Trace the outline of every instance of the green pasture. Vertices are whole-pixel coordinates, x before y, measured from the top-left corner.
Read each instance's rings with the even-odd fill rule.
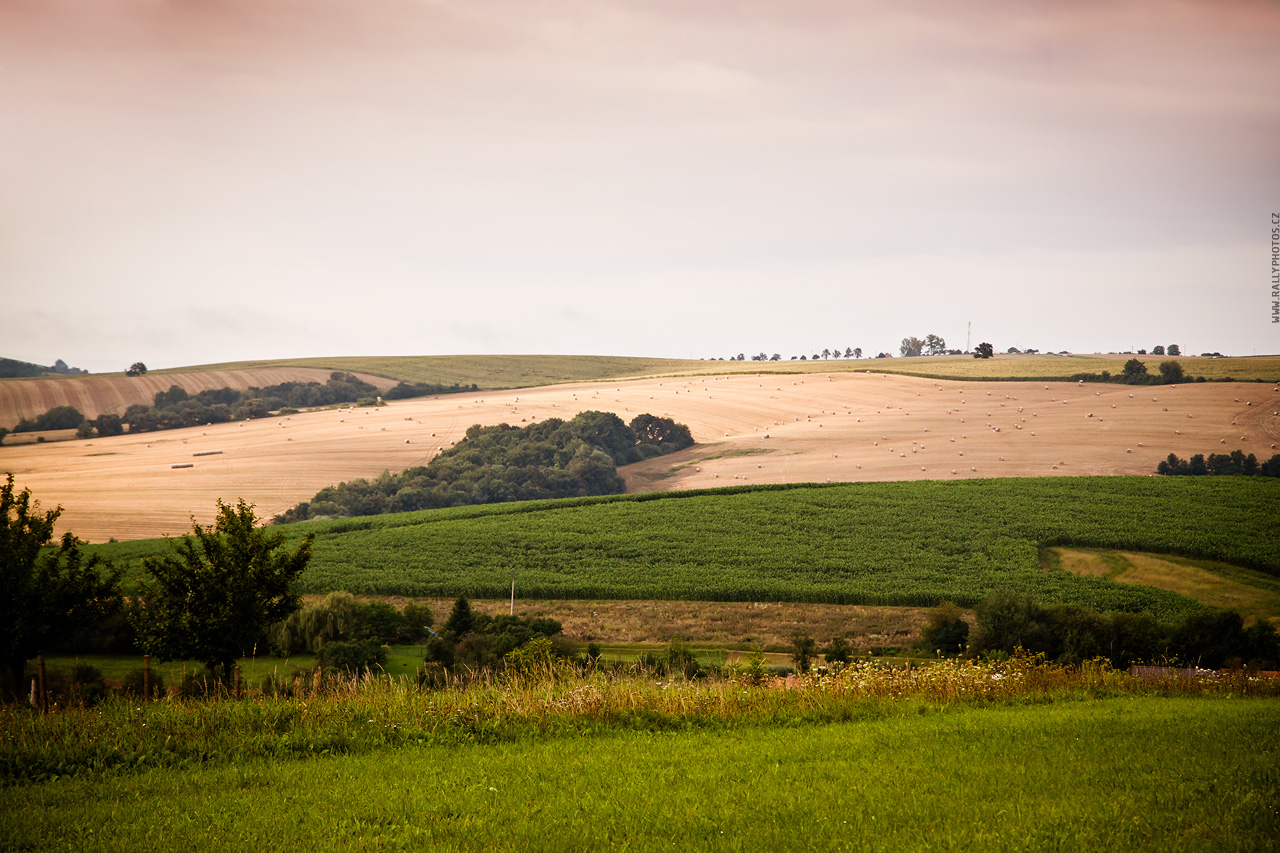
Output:
[[[9,850],[431,850],[842,850],[1253,851],[1274,850],[1280,830],[1280,755],[1274,734],[1280,726],[1280,703],[1259,699],[1127,697],[1046,704],[939,708],[904,702],[848,722],[678,731],[620,730],[595,736],[403,747],[341,757],[262,759],[69,778],[0,788],[0,838]]]
[[[1178,593],[1053,569],[1041,563],[1040,548],[1068,546],[1169,554],[1222,562],[1280,576],[1280,537],[1274,536],[1280,511],[1280,483],[1260,477],[1093,477],[742,487],[714,490],[505,504],[303,523],[286,528],[291,536],[315,532],[315,556],[302,582],[305,593],[344,589],[357,594],[499,598],[509,595],[513,578],[519,597],[555,599],[673,599],[743,601],[799,601],[890,606],[932,606],[946,599],[970,607],[998,588],[1028,593],[1041,603],[1076,603],[1100,611],[1142,611],[1172,619],[1199,605]],[[91,546],[127,564],[170,547],[164,539]]]
[[[1129,358],[1138,358],[1155,374],[1158,363],[1172,358],[1167,356],[1116,354],[1084,355],[997,355],[990,359],[976,359],[969,356],[947,356],[879,359],[874,358],[763,362],[599,356],[526,355],[400,356],[333,357],[246,361],[153,370],[155,374],[268,367],[306,367],[367,373],[404,381],[470,385],[474,383],[485,389],[517,388],[561,383],[659,376],[680,376],[722,374],[872,372],[962,380],[1064,380],[1076,374],[1109,372],[1119,376]],[[1223,358],[1175,357],[1189,377],[1204,376],[1208,380],[1280,381],[1280,355]]]

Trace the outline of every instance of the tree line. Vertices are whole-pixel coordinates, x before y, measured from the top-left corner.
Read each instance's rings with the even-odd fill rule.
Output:
[[[1280,454],[1276,454],[1266,461],[1260,464],[1253,453],[1246,455],[1238,449],[1226,454],[1211,453],[1207,458],[1202,454],[1196,454],[1185,460],[1172,453],[1158,464],[1156,470],[1157,474],[1179,476],[1234,475],[1280,477]]]
[[[693,446],[693,439],[687,427],[670,419],[647,414],[637,415],[628,425],[612,412],[586,411],[568,421],[552,418],[520,428],[507,424],[469,427],[463,440],[439,453],[428,465],[411,467],[395,475],[388,471],[373,480],[357,479],[321,489],[314,497],[275,517],[274,523],[287,523],[317,518],[345,517],[523,500],[624,493],[625,485],[617,467]]]
[[[94,419],[88,419],[74,406],[57,406],[34,418],[24,418],[12,429],[13,433],[68,429],[76,429],[80,438],[121,435],[127,427],[131,434],[266,417],[275,412],[351,403],[370,406],[378,404],[378,388],[351,373],[333,372],[325,383],[291,381],[263,387],[252,387],[243,391],[230,388],[208,389],[192,394],[176,384],[154,395],[152,405],[137,403],[128,407],[123,415],[105,413]],[[381,394],[384,399],[401,399],[478,390],[478,386],[401,382]]]
[[[1100,613],[1075,605],[1040,606],[1028,597],[1002,591],[987,597],[978,606],[972,628],[957,606],[946,604],[932,610],[921,634],[921,649],[946,655],[965,654],[973,657],[1009,655],[1020,649],[1059,663],[1072,664],[1099,659],[1108,660],[1113,667],[1123,669],[1137,663],[1164,663],[1213,669],[1248,667],[1267,670],[1280,669],[1280,645],[1274,625],[1262,618],[1246,627],[1240,614],[1230,610],[1204,610],[1193,612],[1176,622],[1164,624],[1144,613]]]

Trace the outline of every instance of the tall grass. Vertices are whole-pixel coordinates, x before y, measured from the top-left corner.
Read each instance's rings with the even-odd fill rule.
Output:
[[[813,724],[879,717],[908,710],[970,705],[1038,703],[1067,699],[1128,695],[1280,695],[1280,682],[1239,674],[1140,680],[1097,663],[1069,669],[1025,656],[1001,663],[942,661],[922,667],[889,667],[866,662],[786,681],[757,678],[747,671],[712,680],[658,679],[639,670],[578,672],[563,664],[519,677],[452,675],[441,690],[420,689],[412,680],[373,676],[323,679],[299,678],[281,696],[191,701],[172,699],[151,703],[113,699],[93,708],[69,708],[43,716],[21,707],[0,711],[0,782],[18,784],[69,775],[131,772],[154,767],[218,764],[252,759],[365,753],[379,748],[507,741],[634,730],[657,731]]]

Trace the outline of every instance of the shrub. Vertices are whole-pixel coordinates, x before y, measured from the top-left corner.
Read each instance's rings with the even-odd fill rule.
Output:
[[[324,671],[334,670],[357,674],[361,674],[374,668],[384,667],[389,649],[375,640],[363,640],[361,641],[341,641],[324,643],[317,654],[317,662]]]
[[[77,663],[72,667],[70,688],[67,694],[68,701],[73,704],[84,705],[91,705],[102,701],[109,693],[101,672],[97,667],[87,663]]]
[[[927,652],[954,655],[962,651],[969,637],[970,625],[963,617],[963,611],[952,602],[945,602],[930,611],[927,623],[921,630],[920,648]]]
[[[816,644],[812,637],[806,634],[795,634],[792,638],[793,647],[792,658],[797,672],[804,673],[809,671],[818,654]]]
[[[766,664],[763,653],[760,649],[753,649],[748,654],[746,663],[739,668],[738,673],[740,680],[745,683],[758,686],[773,675],[770,669]]]
[[[184,699],[203,699],[221,695],[225,690],[216,677],[211,676],[207,670],[186,670],[177,691],[178,697]]]
[[[154,699],[165,696],[165,684],[162,675],[157,671],[153,669],[150,675],[150,684],[151,690],[150,695],[144,696],[145,680],[145,673],[143,668],[139,667],[128,672],[124,677],[122,683],[122,692],[128,697]]]
[[[827,648],[823,650],[823,655],[828,665],[847,664],[853,659],[853,650],[851,645],[848,640],[842,637],[834,637]]]

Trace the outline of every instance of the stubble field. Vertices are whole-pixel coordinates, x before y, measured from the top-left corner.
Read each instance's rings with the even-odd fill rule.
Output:
[[[552,417],[568,419],[585,410],[613,411],[626,420],[646,411],[688,424],[698,444],[693,448],[623,469],[631,492],[681,490],[737,484],[1147,474],[1170,452],[1183,456],[1240,449],[1266,460],[1280,441],[1280,386],[1256,383],[1194,383],[1171,386],[1134,386],[1064,382],[935,380],[890,374],[834,371],[803,374],[728,374],[567,384],[396,401],[379,408],[332,410],[155,433],[0,447],[0,467],[49,506],[63,504],[62,527],[90,541],[174,535],[189,531],[191,517],[205,524],[213,518],[216,500],[247,499],[265,516],[276,514],[337,482],[425,464],[476,424],[525,424]]]

